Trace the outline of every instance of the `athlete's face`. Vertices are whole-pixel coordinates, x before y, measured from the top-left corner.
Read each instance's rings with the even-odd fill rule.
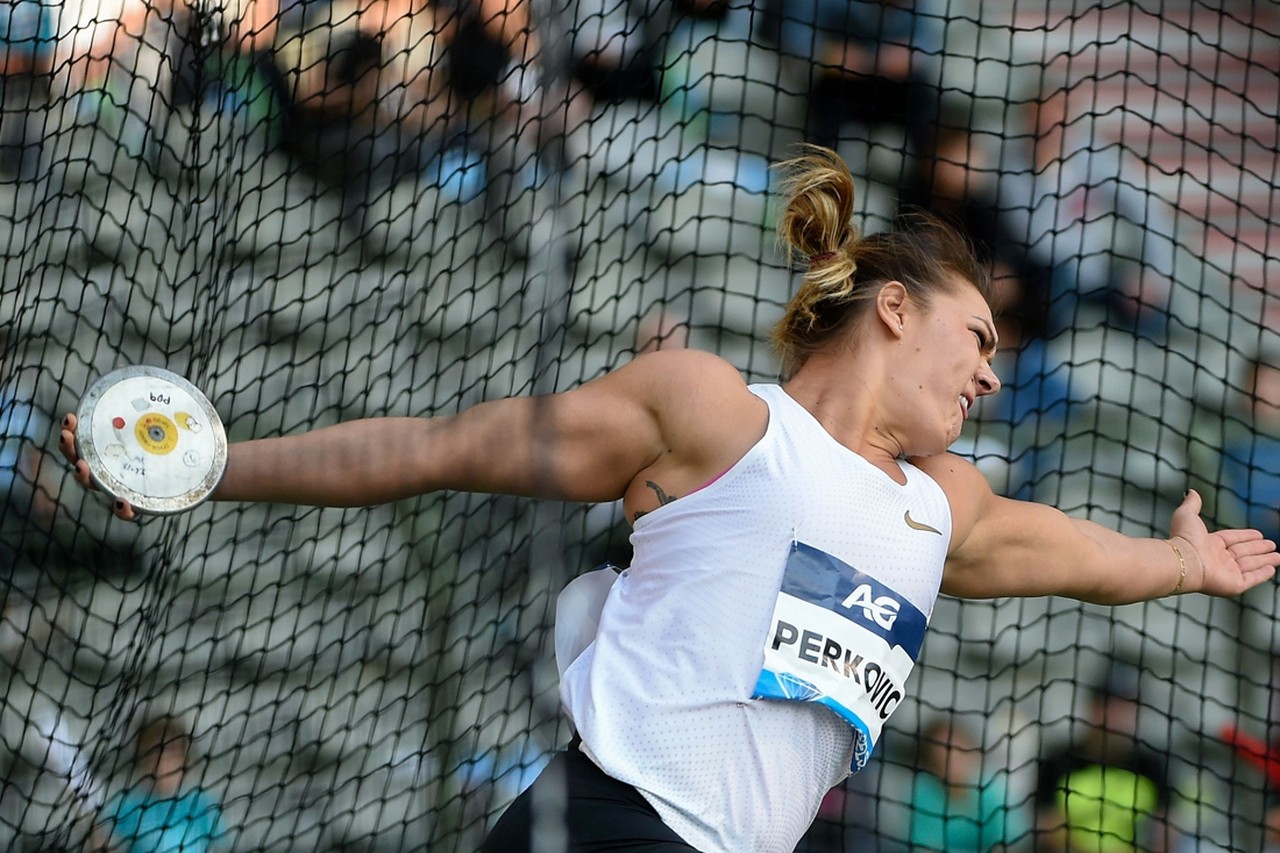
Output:
[[[942,452],[958,438],[976,400],[999,391],[1000,382],[991,365],[998,341],[990,307],[976,288],[966,285],[951,292],[938,293],[932,299],[929,307],[909,320],[903,334],[907,363],[905,377],[909,387],[905,396],[918,408],[909,455],[934,455]]]

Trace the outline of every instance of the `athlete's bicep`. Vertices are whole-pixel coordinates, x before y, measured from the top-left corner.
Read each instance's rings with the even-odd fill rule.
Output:
[[[686,350],[658,352],[642,356],[616,371],[573,390],[547,399],[548,409],[533,429],[543,431],[537,442],[537,457],[551,460],[559,496],[576,500],[609,500],[621,497],[638,474],[656,464],[696,467],[729,444],[724,435],[742,429],[736,410],[758,403],[735,369],[717,356]]]
[[[1070,594],[1079,597],[1087,591],[1073,581],[1072,573],[1076,563],[1085,560],[1094,543],[1082,534],[1074,520],[1055,508],[1040,504],[1016,500],[992,494],[986,500],[963,541],[957,544],[949,555],[942,590],[948,594],[970,598]]]
[[[666,443],[659,417],[661,395],[645,365],[634,363],[568,392],[547,398],[545,412],[533,422],[535,458],[545,460],[556,483],[558,495],[566,499],[600,501],[620,498],[636,474],[663,453]]]
[[[981,472],[967,461],[950,454],[918,462],[943,488],[951,505],[953,522],[952,537],[942,583],[943,593],[968,598],[1042,595],[1063,590],[1063,575],[1070,570],[1070,554],[1083,546],[1079,532],[1068,517],[1055,508],[1035,503],[1015,500],[995,494]]]

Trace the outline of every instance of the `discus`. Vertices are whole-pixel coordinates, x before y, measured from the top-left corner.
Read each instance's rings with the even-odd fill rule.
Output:
[[[225,470],[227,447],[224,426],[209,400],[191,382],[165,369],[149,366],[133,366],[114,370],[91,384],[77,411],[77,447],[80,457],[87,462],[93,483],[114,498],[123,499],[142,512],[166,515],[193,509],[211,494]]]

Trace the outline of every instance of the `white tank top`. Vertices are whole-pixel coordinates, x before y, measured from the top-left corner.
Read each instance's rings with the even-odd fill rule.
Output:
[[[915,466],[899,462],[908,482],[903,486],[833,439],[809,413],[776,385],[750,386],[770,407],[766,434],[731,469],[708,485],[638,518],[631,538],[635,558],[609,590],[595,640],[567,667],[560,685],[566,711],[582,739],[584,752],[608,774],[637,788],[672,829],[701,852],[792,851],[814,818],[824,794],[848,774],[859,730],[821,703],[755,698],[768,644],[781,636],[775,613],[789,560],[798,543],[869,576],[906,610],[919,609],[921,631],[935,604],[951,532],[951,510],[940,486]],[[812,640],[810,651],[818,661],[823,641]]]

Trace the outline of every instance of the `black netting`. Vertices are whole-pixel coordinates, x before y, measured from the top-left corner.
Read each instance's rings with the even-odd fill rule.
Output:
[[[1161,534],[1187,487],[1200,489],[1211,521],[1280,533],[1280,373],[1275,290],[1280,11],[1274,3],[1186,2],[1035,3],[659,0],[4,0],[0,5],[0,473],[0,656],[0,844],[11,850],[79,849],[127,830],[149,736],[187,750],[182,822],[198,828],[216,803],[229,850],[468,850],[570,735],[558,707],[551,635],[556,593],[579,570],[629,557],[621,511],[447,493],[368,510],[300,510],[220,503],[130,526],[75,486],[56,451],[55,424],[97,376],[124,364],[164,365],[205,388],[233,438],[279,434],[366,415],[448,413],[488,398],[573,387],[651,348],[689,345],[721,353],[753,381],[777,378],[766,336],[796,281],[773,243],[772,165],[804,139],[837,147],[856,174],[865,230],[888,228],[912,204],[944,213],[965,228],[1002,279],[1002,394],[980,405],[957,450],[975,458],[999,492],[1044,501],[1135,534]],[[1055,599],[939,602],[912,686],[869,767],[830,794],[803,850],[1054,848],[1048,798],[1036,796],[1040,757],[1087,729],[1100,676],[1125,695],[1136,686],[1138,738],[1167,765],[1168,787],[1126,790],[1119,808],[1167,815],[1170,850],[1261,850],[1272,792],[1262,765],[1228,735],[1274,741],[1278,596],[1270,583],[1235,601],[1192,596],[1112,609]],[[973,744],[969,789],[989,821],[930,821],[936,723]],[[1132,850],[1125,820],[1097,806],[1087,850]],[[175,850],[151,837],[128,849]]]

